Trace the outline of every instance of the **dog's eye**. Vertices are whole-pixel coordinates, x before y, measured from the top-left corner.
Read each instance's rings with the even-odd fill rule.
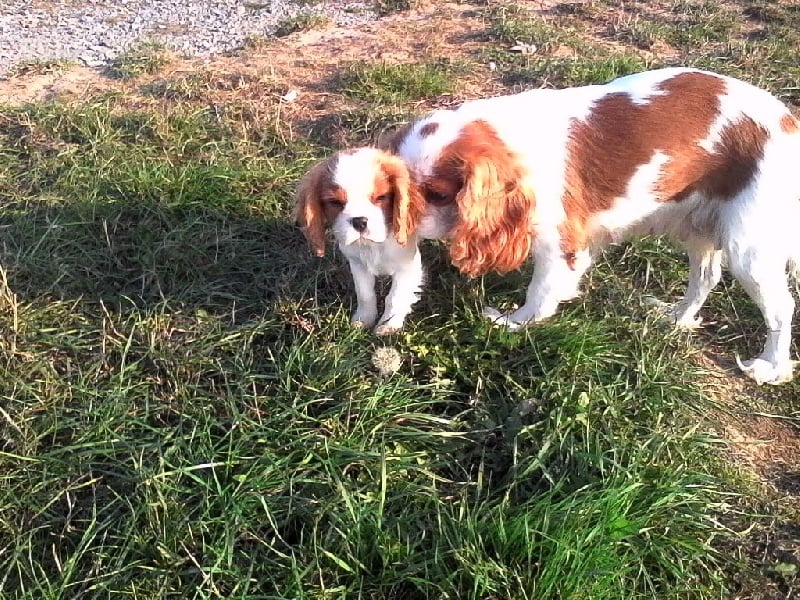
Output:
[[[389,194],[383,194],[379,196],[377,196],[374,200],[374,202],[378,204],[383,204],[389,201],[391,197]]]
[[[345,203],[343,201],[336,198],[323,198],[323,203],[334,208],[340,209],[344,207]]]
[[[429,189],[425,193],[426,200],[430,203],[436,205],[443,205],[449,203],[449,197],[445,194]]]

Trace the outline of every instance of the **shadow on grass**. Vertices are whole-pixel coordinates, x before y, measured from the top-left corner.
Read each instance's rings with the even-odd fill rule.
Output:
[[[320,261],[309,254],[304,238],[290,219],[248,217],[195,205],[170,207],[152,202],[133,200],[63,205],[29,205],[26,209],[0,215],[0,262],[5,270],[8,286],[20,298],[31,300],[44,296],[87,303],[130,304],[143,308],[164,302],[174,303],[190,310],[203,310],[216,314],[237,313],[260,314],[276,302],[314,295],[322,302],[333,302],[348,292],[345,263],[330,256]]]

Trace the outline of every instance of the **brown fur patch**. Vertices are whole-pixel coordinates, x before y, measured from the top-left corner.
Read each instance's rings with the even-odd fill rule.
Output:
[[[532,245],[532,232],[528,222],[535,206],[535,201],[531,190],[525,188],[525,173],[516,156],[502,141],[495,130],[486,121],[476,120],[465,125],[456,140],[443,149],[433,169],[431,177],[423,183],[423,193],[429,203],[439,205],[456,203],[459,217],[451,237],[450,253],[453,264],[466,274],[473,277],[492,271],[504,273],[517,268],[529,257]]]
[[[781,118],[780,122],[780,126],[783,132],[791,134],[800,131],[800,122],[790,114],[786,114]]]
[[[425,210],[425,201],[419,189],[412,180],[407,167],[401,159],[392,155],[386,154],[381,157],[379,173],[376,177],[371,201],[382,207],[387,222],[391,223],[398,244],[404,245],[416,229]]]
[[[753,178],[758,168],[758,164],[764,154],[764,148],[769,135],[765,128],[748,117],[744,117],[725,126],[720,132],[720,138],[711,154],[701,158],[705,165],[705,170],[698,179],[686,182],[686,190],[701,192],[719,199],[730,199],[743,190]],[[686,196],[685,191],[675,195],[678,201]]]
[[[438,130],[439,126],[438,122],[427,122],[419,131],[419,137],[424,138],[434,134]]]
[[[374,177],[374,181],[370,198],[371,203],[381,208],[383,212],[386,223],[391,222],[393,211],[393,205],[395,193],[394,185],[384,167],[375,170]]]
[[[324,256],[325,250],[325,226],[339,214],[347,200],[345,191],[333,182],[333,174],[338,158],[334,156],[315,165],[303,178],[299,183],[295,197],[295,208],[294,215],[310,245],[313,252],[318,256]]]
[[[326,224],[332,222],[342,210],[348,199],[346,190],[334,182],[333,177],[338,161],[338,154],[323,163],[315,180],[315,185],[313,190],[314,200],[320,204],[324,215]],[[345,151],[345,155],[353,153]]]
[[[751,119],[744,118],[723,128],[712,154],[697,144],[706,137],[719,113],[719,95],[724,92],[725,83],[717,78],[703,73],[683,73],[661,83],[657,88],[663,94],[652,96],[647,103],[637,104],[625,93],[612,94],[598,100],[588,120],[574,122],[570,134],[569,161],[566,176],[566,191],[563,199],[567,220],[562,229],[562,249],[565,255],[573,254],[587,247],[586,223],[591,215],[609,209],[617,197],[623,195],[633,175],[640,166],[648,163],[657,151],[669,156],[669,161],[664,165],[661,179],[656,183],[659,200],[663,202],[678,202],[698,191],[720,199],[732,198],[750,181],[762,156],[768,133]]]
[[[382,150],[396,154],[399,152],[400,147],[410,132],[413,124],[411,122],[403,125],[396,130],[392,131],[380,136],[377,142],[377,147]]]

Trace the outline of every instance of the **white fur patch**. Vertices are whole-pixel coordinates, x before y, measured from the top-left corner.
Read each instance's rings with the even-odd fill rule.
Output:
[[[362,148],[352,153],[340,153],[333,170],[333,182],[344,190],[347,200],[343,210],[336,218],[331,227],[340,244],[346,246],[364,240],[380,243],[384,242],[389,235],[390,231],[382,209],[371,202],[375,190],[373,188],[377,171],[380,167],[380,151],[373,148]],[[362,233],[354,228],[352,223],[354,219],[366,219],[367,227]]]

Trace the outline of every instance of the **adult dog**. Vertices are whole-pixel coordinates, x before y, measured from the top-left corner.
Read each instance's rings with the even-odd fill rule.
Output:
[[[736,79],[692,69],[669,68],[623,77],[607,84],[555,90],[545,89],[467,102],[457,109],[432,112],[398,131],[386,146],[404,160],[427,205],[417,231],[421,237],[449,238],[452,262],[469,276],[514,270],[532,255],[535,267],[524,305],[507,315],[487,310],[487,315],[512,329],[552,316],[561,302],[577,295],[580,279],[592,262],[592,254],[605,244],[638,234],[665,234],[683,243],[689,255],[690,273],[686,296],[668,311],[678,326],[695,327],[698,311],[720,278],[723,261],[759,307],[768,326],[763,353],[739,366],[758,383],[779,383],[792,379],[790,344],[794,302],[787,285],[787,270],[800,268],[800,122],[771,94]]]

